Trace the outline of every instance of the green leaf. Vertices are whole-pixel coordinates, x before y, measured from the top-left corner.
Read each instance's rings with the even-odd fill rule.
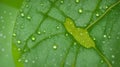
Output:
[[[120,66],[120,58],[119,60],[120,52],[120,33],[119,29],[120,23],[120,0],[66,0],[23,0],[25,1],[19,0],[14,3],[14,0],[10,0],[12,1],[10,4],[8,0],[1,0],[0,3],[0,59],[2,59],[2,61],[0,61],[0,67],[54,67],[116,67]],[[80,35],[81,32],[84,35]]]

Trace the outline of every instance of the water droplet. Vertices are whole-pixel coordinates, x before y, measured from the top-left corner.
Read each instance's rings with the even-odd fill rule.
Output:
[[[21,51],[21,48],[16,49],[19,51]]]
[[[96,16],[98,17],[99,15],[97,12]]]
[[[30,7],[28,6],[30,5],[26,5],[26,8]]]
[[[79,13],[82,13],[83,12],[82,9],[79,9]]]
[[[104,35],[102,36],[105,38],[108,36]]]
[[[65,1],[61,0],[60,3],[63,4],[64,2]]]
[[[115,56],[113,55],[110,57],[115,58]]]
[[[53,49],[57,50],[55,49],[57,49],[57,45],[53,45]]]
[[[105,61],[102,60],[99,62],[103,63]]]
[[[65,36],[68,36],[68,33],[66,33]]]
[[[80,1],[81,0],[76,0],[76,3],[79,3]]]
[[[22,41],[18,40],[17,43],[20,44],[21,42]]]
[[[14,32],[13,34],[14,38],[16,35]]]
[[[94,42],[96,39],[94,36],[93,38]]]
[[[43,32],[45,33],[47,31],[44,30]]]
[[[34,40],[35,42],[36,38],[34,36],[31,38],[33,42]]]
[[[26,59],[25,62],[26,63],[29,61]]]
[[[109,40],[111,37],[112,36],[108,36]]]
[[[105,6],[106,10],[108,7],[109,6]]]
[[[55,28],[59,29],[61,27],[58,26]]]
[[[116,63],[114,62],[116,61],[112,61],[112,64]]]
[[[104,44],[107,42],[103,41],[101,42]]]
[[[40,35],[42,33],[39,31],[36,33]]]
[[[28,18],[26,19],[31,20],[31,17],[29,16],[26,17]]]
[[[34,59],[32,62],[33,63],[35,63]]]
[[[78,43],[74,42],[74,46],[75,45]]]
[[[120,37],[117,36],[117,39],[120,39]]]
[[[21,13],[21,17],[24,17],[25,16],[24,13]]]
[[[18,62],[21,62],[21,59],[18,59]]]
[[[5,50],[6,49],[2,48],[1,51],[4,52]]]

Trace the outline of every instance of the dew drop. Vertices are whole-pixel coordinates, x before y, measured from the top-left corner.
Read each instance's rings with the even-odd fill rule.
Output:
[[[76,3],[79,3],[80,1],[81,0],[76,0]]]
[[[55,28],[59,29],[61,27],[58,26]]]
[[[109,6],[105,6],[106,10],[108,7]]]
[[[68,36],[68,33],[66,33],[65,36]]]
[[[108,36],[109,40],[111,37],[112,36]]]
[[[31,20],[31,17],[29,16],[26,17],[28,18],[26,19]]]
[[[102,36],[105,38],[108,36],[104,35]]]
[[[102,60],[99,62],[103,63],[105,61]]]
[[[96,39],[94,36],[93,40],[95,41]]]
[[[38,31],[37,34],[40,35],[41,33],[42,32]]]
[[[96,16],[98,17],[99,15],[97,12]]]
[[[44,30],[43,32],[45,33],[47,31]]]
[[[60,3],[63,4],[64,2],[65,1],[61,0]]]
[[[30,5],[26,5],[26,8],[30,7],[28,6]]]
[[[115,56],[113,55],[110,57],[115,58]]]
[[[25,62],[26,63],[29,61],[26,59]]]
[[[16,49],[19,51],[21,51],[21,48]]]
[[[18,40],[17,43],[20,44],[21,42],[22,41]]]
[[[82,9],[79,9],[79,13],[82,13],[83,12]]]
[[[14,32],[13,34],[14,38],[16,35]]]
[[[18,59],[18,62],[21,62],[21,59]]]
[[[34,59],[32,62],[33,63],[35,63]]]
[[[120,39],[120,37],[117,36],[117,39]]]
[[[21,17],[24,17],[25,16],[24,13],[21,13]]]
[[[75,45],[78,43],[74,42],[74,46]]]
[[[34,36],[31,38],[33,42],[34,40],[35,42],[36,38]]]
[[[112,61],[112,64],[116,63],[114,62],[116,61]]]
[[[53,49],[57,50],[55,49],[57,49],[57,45],[53,45]]]
[[[1,51],[4,52],[5,50],[6,49],[2,48]]]

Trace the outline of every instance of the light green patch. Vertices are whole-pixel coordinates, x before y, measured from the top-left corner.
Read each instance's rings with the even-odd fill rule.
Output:
[[[107,58],[102,54],[104,53],[100,53],[102,52],[96,47],[95,48],[95,43],[94,42],[90,36],[87,30],[82,28],[77,28],[73,22],[70,18],[66,18],[64,25],[66,29],[74,38],[78,43],[81,43],[79,44],[86,48],[92,48],[93,47],[104,60],[108,65],[110,67],[112,67],[111,63],[109,62]]]

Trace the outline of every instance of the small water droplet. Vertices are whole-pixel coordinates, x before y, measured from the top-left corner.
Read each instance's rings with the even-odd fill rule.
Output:
[[[112,36],[108,36],[109,40],[111,37]]]
[[[102,36],[105,38],[108,36],[104,35]]]
[[[14,32],[13,34],[14,38],[16,35]]]
[[[19,51],[21,51],[21,48],[16,49]]]
[[[109,6],[105,6],[106,10],[108,7]]]
[[[34,36],[31,38],[33,42],[34,40],[35,42],[36,38]]]
[[[57,50],[55,49],[57,49],[57,45],[53,45],[53,49]]]
[[[79,13],[82,13],[84,11],[81,9],[79,9]]]
[[[45,33],[47,31],[44,30],[43,32]]]
[[[94,36],[93,38],[94,42],[96,39]]]
[[[102,60],[99,62],[103,63],[105,61]]]
[[[27,61],[29,60],[25,59],[25,63],[29,62]]]
[[[26,5],[26,8],[30,7],[28,6],[30,5]]]
[[[55,28],[59,29],[61,27],[58,26]]]
[[[74,42],[74,46],[75,45],[78,43]]]
[[[21,17],[24,17],[25,16],[24,13],[21,13]]]
[[[2,48],[1,51],[4,52],[5,50],[6,49]]]
[[[21,42],[22,41],[18,40],[17,43],[20,44]]]
[[[29,16],[26,17],[28,18],[26,19],[31,20],[31,17]]]
[[[97,12],[96,14],[97,18],[99,15]]]
[[[18,59],[18,62],[21,62],[21,59]]]
[[[115,56],[113,55],[110,57],[115,58]]]
[[[32,62],[33,63],[35,63],[34,59]]]
[[[76,3],[79,3],[80,1],[81,0],[76,0]]]
[[[116,63],[114,62],[116,61],[112,61],[112,64]]]
[[[64,2],[65,1],[61,0],[60,3],[63,4]]]
[[[104,44],[107,42],[103,41],[101,42]]]
[[[68,33],[66,33],[65,36],[68,36]]]
[[[117,39],[120,39],[120,37],[117,36]]]
[[[40,35],[42,33],[39,31],[36,33]]]

